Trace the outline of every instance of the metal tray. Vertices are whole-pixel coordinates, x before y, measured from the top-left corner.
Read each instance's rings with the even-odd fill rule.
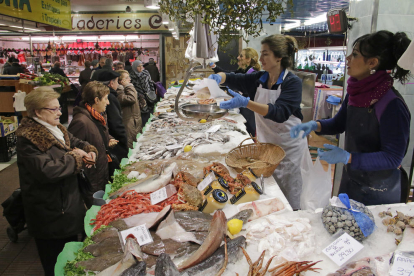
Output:
[[[222,109],[217,105],[192,104],[187,104],[189,105],[184,105],[180,107],[182,111],[187,117],[203,119],[209,120],[210,119],[215,119],[223,117],[229,111],[226,109]]]

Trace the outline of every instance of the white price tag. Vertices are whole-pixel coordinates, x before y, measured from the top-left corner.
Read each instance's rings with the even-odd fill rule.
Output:
[[[124,244],[126,243],[126,239],[129,235],[133,235],[137,240],[140,246],[142,246],[146,244],[152,243],[153,241],[152,237],[147,228],[145,224],[143,224],[120,232],[122,239],[122,240]]]
[[[199,191],[201,191],[205,189],[209,184],[215,180],[216,180],[214,172],[210,172],[203,180],[203,181],[200,182],[197,187]]]
[[[346,232],[324,249],[321,251],[326,255],[332,260],[339,266],[341,266],[350,259],[363,248],[363,245],[357,241],[348,234]]]
[[[14,126],[15,125],[11,124],[9,126],[9,131],[13,131],[14,130]]]
[[[158,203],[163,201],[168,198],[166,188],[164,187],[150,194],[151,204],[152,205],[154,205]]]
[[[218,131],[220,129],[221,125],[215,125],[211,127],[205,132],[207,132],[214,133]]]
[[[170,151],[176,149],[180,149],[184,146],[181,144],[173,144],[175,145],[171,145],[165,146],[166,149]]]
[[[413,276],[414,274],[414,256],[411,257],[405,256],[399,253],[394,254],[394,259],[390,274],[392,276],[396,276],[400,275],[405,276]]]

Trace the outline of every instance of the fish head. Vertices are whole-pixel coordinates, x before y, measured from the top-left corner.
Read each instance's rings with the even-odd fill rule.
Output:
[[[136,239],[133,235],[131,235],[127,237],[124,251],[124,257],[126,257],[129,253],[133,256],[139,261],[143,261],[143,255],[141,251],[141,249]]]

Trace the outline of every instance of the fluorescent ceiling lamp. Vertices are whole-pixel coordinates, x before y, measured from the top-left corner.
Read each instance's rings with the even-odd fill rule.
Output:
[[[16,26],[10,26],[8,27],[17,28],[21,28],[22,29],[24,27]]]
[[[44,41],[55,40],[59,40],[59,38],[57,37],[32,37],[32,41]],[[22,40],[27,41],[31,40],[28,38],[30,37],[24,36],[26,37],[22,37]]]
[[[173,35],[177,33],[175,32],[174,30],[172,33]]]
[[[127,35],[126,38],[128,40],[135,40],[139,38],[138,35]]]
[[[296,20],[296,23],[286,24],[283,26],[285,31],[288,30],[295,28],[300,27],[301,23],[300,25],[300,20]]]
[[[149,9],[158,9],[160,8],[158,4],[158,0],[144,0],[144,6]]]
[[[73,41],[79,38],[76,36],[65,36],[61,38],[63,39],[61,40],[66,41]]]
[[[304,25],[309,25],[325,22],[327,21],[327,13],[325,13],[321,15],[314,18],[309,19],[304,22]]]
[[[121,40],[125,39],[125,36],[121,35],[102,35],[104,36],[100,36],[99,40],[103,41],[108,40]]]

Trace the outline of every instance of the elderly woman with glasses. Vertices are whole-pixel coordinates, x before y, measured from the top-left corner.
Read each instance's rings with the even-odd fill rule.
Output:
[[[76,138],[59,123],[61,113],[58,99],[60,95],[50,88],[37,88],[25,97],[24,102],[29,116],[24,118],[16,132],[17,136],[17,163],[19,170],[20,184],[26,221],[29,232],[35,239],[40,259],[46,275],[54,275],[54,267],[58,255],[62,250],[66,242],[77,240],[77,235],[84,232],[83,220],[86,210],[79,190],[77,174],[85,167],[91,167],[91,163],[95,162],[97,151],[95,147]]]

